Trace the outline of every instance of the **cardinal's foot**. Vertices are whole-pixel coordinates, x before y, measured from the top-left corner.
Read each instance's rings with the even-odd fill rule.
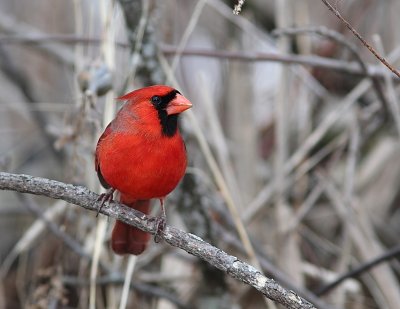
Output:
[[[160,216],[155,218],[155,219],[156,232],[154,236],[154,240],[157,244],[158,243],[163,239],[162,234],[164,233],[166,226],[166,216],[162,215]]]
[[[100,202],[100,204],[98,207],[97,213],[96,216],[97,217],[98,215],[105,203],[110,203],[108,202],[112,201],[114,192],[115,192],[115,189],[111,188],[109,189],[108,189],[106,193],[104,193],[100,194],[98,200],[97,198],[97,202]]]

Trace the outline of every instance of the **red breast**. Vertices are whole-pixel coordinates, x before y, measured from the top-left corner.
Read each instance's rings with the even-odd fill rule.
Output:
[[[127,94],[119,98],[126,101],[126,103],[108,127],[99,140],[96,151],[96,167],[100,175],[107,184],[128,196],[138,199],[162,198],[173,190],[184,175],[187,163],[185,146],[177,125],[179,113],[191,107],[191,103],[176,90],[166,86],[153,86],[140,89]]]

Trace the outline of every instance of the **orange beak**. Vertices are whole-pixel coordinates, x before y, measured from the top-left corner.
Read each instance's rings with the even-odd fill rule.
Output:
[[[183,96],[179,94],[177,94],[175,98],[171,101],[168,104],[166,108],[167,114],[169,115],[178,114],[192,107],[192,103],[187,99]]]

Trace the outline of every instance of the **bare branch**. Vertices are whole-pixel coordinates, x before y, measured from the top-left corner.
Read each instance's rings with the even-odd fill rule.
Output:
[[[257,62],[271,61],[272,62],[279,62],[287,64],[299,64],[314,67],[324,68],[346,73],[372,77],[384,77],[384,71],[379,67],[375,65],[367,65],[366,69],[360,68],[357,62],[351,62],[323,57],[314,55],[310,56],[290,54],[285,55],[283,54],[248,51],[237,51],[215,50],[193,48],[189,48],[179,51],[177,46],[159,43],[159,47],[162,52],[167,55],[173,55],[180,54],[187,57],[194,56],[201,57],[225,59],[234,61]],[[41,35],[34,34],[29,34],[7,35],[0,35],[0,44],[29,44],[33,46],[45,43],[83,44],[89,44],[98,45],[102,42],[100,38],[92,37],[85,37],[67,34]],[[121,48],[129,48],[131,44],[123,42],[114,43]]]
[[[352,33],[361,41],[364,46],[368,48],[373,55],[398,77],[400,78],[400,72],[390,65],[386,59],[380,55],[378,53],[352,26],[347,20],[343,18],[339,11],[332,6],[327,0],[321,0],[328,8],[329,10],[333,12]]]
[[[400,245],[397,245],[387,251],[381,255],[375,258],[370,261],[363,263],[359,265],[353,269],[341,275],[336,279],[330,283],[324,286],[317,290],[316,294],[321,295],[325,294],[334,288],[347,279],[352,278],[358,277],[363,273],[380,264],[400,255]]]
[[[176,306],[181,309],[187,309],[191,308],[180,300],[174,295],[165,289],[156,286],[151,284],[136,281],[132,281],[129,287],[146,295],[153,296],[166,299]],[[114,274],[107,276],[99,277],[95,280],[97,285],[122,284],[124,283],[124,277],[119,274]],[[63,284],[70,286],[88,286],[90,283],[90,281],[82,279],[78,277],[67,276],[63,276],[62,279]]]
[[[173,246],[180,248],[193,255],[200,258],[237,279],[254,287],[268,298],[286,306],[288,308],[315,308],[313,305],[293,292],[285,289],[275,282],[275,281],[264,276],[256,269],[250,265],[241,261],[237,258],[211,245],[194,235],[169,226],[167,226],[164,231],[163,238],[166,242]],[[82,186],[77,186],[56,181],[44,178],[0,172],[0,190],[9,190],[45,196],[56,199],[60,199],[92,211],[97,211],[99,206],[98,195]],[[153,234],[155,234],[157,229],[153,219],[141,213],[122,204],[113,201],[101,208],[100,213],[119,220]]]
[[[383,77],[384,75],[382,68],[372,65],[367,65],[367,73],[359,67],[358,63],[354,61],[350,62],[346,61],[333,59],[314,55],[310,56],[305,55],[285,54],[271,53],[252,51],[238,51],[216,50],[212,50],[201,48],[187,48],[181,51],[182,56],[206,57],[207,58],[218,58],[236,61],[261,62],[265,61],[278,62],[286,64],[299,64],[307,66],[324,68],[334,70],[345,73],[373,77]],[[176,46],[160,43],[159,46],[160,50],[166,55],[174,55],[179,52]]]
[[[272,34],[277,35],[295,35],[305,33],[312,33],[317,34],[321,36],[326,37],[347,48],[353,55],[355,59],[358,63],[365,76],[370,76],[372,84],[375,89],[377,96],[381,101],[384,108],[387,109],[388,107],[388,103],[378,79],[377,76],[370,75],[368,71],[368,67],[366,63],[362,58],[356,45],[351,42],[347,40],[345,36],[338,32],[324,27],[302,27],[300,28],[294,28],[278,29],[273,31]]]

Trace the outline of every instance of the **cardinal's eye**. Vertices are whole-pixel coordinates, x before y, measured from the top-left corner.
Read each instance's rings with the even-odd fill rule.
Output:
[[[158,96],[153,96],[151,99],[152,103],[156,106],[158,106],[161,102],[162,101],[160,97]]]

